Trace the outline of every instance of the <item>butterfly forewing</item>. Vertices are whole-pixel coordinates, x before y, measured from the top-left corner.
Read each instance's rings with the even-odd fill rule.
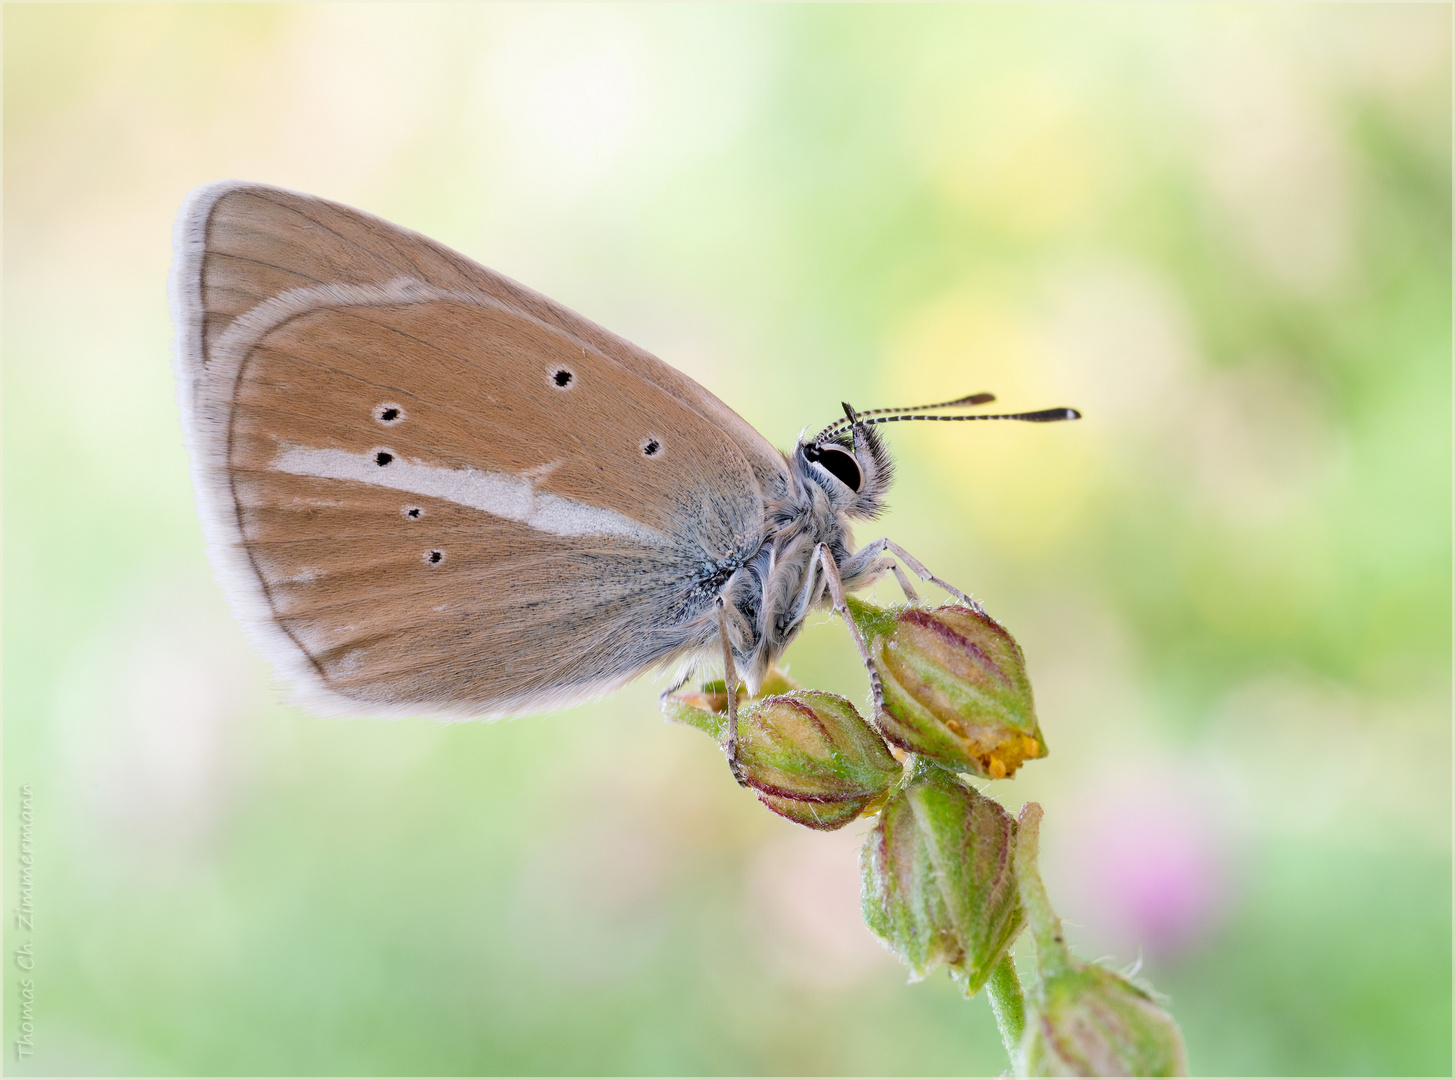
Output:
[[[764,498],[783,475],[783,459],[737,415],[679,372],[574,314],[422,237],[322,200],[249,186],[203,189],[183,215],[176,283],[182,390],[204,518],[229,590],[271,656],[335,707],[354,711],[501,714],[564,703],[609,689],[690,645],[684,628],[712,599],[703,581],[762,542]]]
[[[256,184],[222,182],[194,191],[179,219],[175,291],[184,352],[205,370],[212,367],[209,350],[221,333],[256,306],[291,289],[327,285],[376,285],[406,276],[445,289],[461,289],[493,297],[516,311],[565,331],[604,352],[639,378],[662,388],[731,436],[736,444],[751,451],[752,466],[764,481],[783,474],[778,455],[755,429],[699,384],[645,351],[557,303],[424,236],[362,212],[312,196]]]

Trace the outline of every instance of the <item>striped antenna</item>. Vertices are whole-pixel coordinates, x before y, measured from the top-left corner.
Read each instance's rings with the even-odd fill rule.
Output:
[[[965,396],[951,401],[908,407],[882,408],[858,412],[857,416],[864,417],[895,413],[918,413],[936,409],[977,406],[995,401],[995,395],[986,391]]]
[[[855,413],[845,404],[846,417],[831,424],[818,434],[815,438],[816,443],[833,436],[852,426],[849,416],[852,415],[857,418],[880,416],[890,414],[905,414],[920,413],[942,408],[971,407],[989,403],[996,400],[994,393],[978,392],[949,401],[909,407],[896,407],[875,409]]]
[[[911,420],[952,422],[967,421],[1010,420],[1039,423],[1054,422],[1080,419],[1082,414],[1074,408],[1058,407],[1019,413],[1001,414],[947,415],[927,413],[920,410],[948,407],[982,404],[995,398],[989,394],[975,394],[955,401],[909,409],[879,409],[858,413],[844,402],[845,418],[834,422],[817,435],[813,442],[820,443],[860,424],[869,425]]]
[[[1014,420],[1041,423],[1080,419],[1082,415],[1078,410],[1068,407],[1056,407],[1029,412],[1004,414],[957,415],[953,416],[929,414],[905,413],[896,415],[880,416],[859,422],[865,424],[878,424],[909,420],[940,421],[969,421]]]

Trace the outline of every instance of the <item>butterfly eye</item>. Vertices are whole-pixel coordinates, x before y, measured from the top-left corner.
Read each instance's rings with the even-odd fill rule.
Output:
[[[405,416],[401,407],[393,403],[383,403],[374,408],[374,418],[380,423],[387,426],[393,426],[403,421]]]
[[[574,373],[570,370],[565,368],[560,368],[553,371],[551,378],[555,386],[561,389],[566,389],[570,387],[574,381],[575,377]]]
[[[394,456],[389,450],[379,450],[374,455],[373,461],[380,467],[388,466],[394,460]]]
[[[650,438],[642,444],[642,452],[645,457],[653,457],[658,455],[661,450],[661,444],[659,440],[655,438]]]
[[[401,513],[408,519],[413,520],[419,520],[423,515],[423,511],[421,507],[415,506],[407,506],[402,509]]]
[[[818,464],[856,494],[861,489],[863,481],[862,471],[855,457],[846,451],[830,447],[824,448],[810,446],[805,448],[805,457],[810,461]]]
[[[424,561],[428,564],[433,565],[437,565],[443,560],[444,554],[442,550],[436,549],[432,549],[425,554]]]

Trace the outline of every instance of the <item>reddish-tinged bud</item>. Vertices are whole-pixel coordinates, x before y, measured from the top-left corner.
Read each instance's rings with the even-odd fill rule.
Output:
[[[661,710],[669,720],[699,729],[720,741],[725,737],[727,718],[727,693],[723,679],[701,685],[696,691],[682,691],[664,696],[661,700]],[[746,705],[745,688],[740,684],[736,691],[738,704],[741,709]]]
[[[1102,967],[1073,960],[1061,973],[1044,978],[1031,994],[1019,1071],[1028,1076],[1186,1076],[1188,1071],[1184,1041],[1176,1022],[1151,996],[1126,979]]]
[[[999,805],[949,773],[922,760],[915,762],[905,784],[894,792],[866,841],[861,857],[863,915],[870,929],[907,964],[917,981],[944,963],[970,996],[979,990],[1024,924],[1011,862],[1016,824]]]
[[[837,829],[882,803],[902,770],[879,736],[845,698],[821,691],[796,690],[739,704],[737,773],[769,809],[802,825],[823,830]],[[662,705],[669,718],[704,730],[722,743],[726,738],[726,693],[711,684],[700,692],[668,696]]]
[[[888,742],[957,770],[996,780],[1012,775],[1025,760],[1047,755],[1036,718],[1032,694],[1021,650],[1009,633],[984,612],[955,604],[932,608],[911,606],[882,609],[851,597],[848,601],[851,614],[864,637],[881,679],[887,714],[876,717],[877,725]]]
[[[695,727],[720,740],[719,727],[725,726],[727,717],[727,692],[724,680],[718,679],[701,685],[696,691],[681,691],[663,697],[661,705],[664,714],[673,721]],[[769,696],[785,694],[802,688],[775,666],[770,668],[764,677],[757,700]],[[740,682],[737,688],[737,700],[740,707],[748,702],[746,687]]]
[[[1077,961],[1065,944],[1061,922],[1050,905],[1037,868],[1038,835],[1042,808],[1029,802],[1022,809],[1016,841],[1015,868],[1020,893],[1036,942],[1037,982],[1027,997],[1026,1021],[1016,1071],[1027,1076],[1184,1076],[1188,1074],[1185,1045],[1177,1023],[1149,994],[1125,978],[1098,965]]]

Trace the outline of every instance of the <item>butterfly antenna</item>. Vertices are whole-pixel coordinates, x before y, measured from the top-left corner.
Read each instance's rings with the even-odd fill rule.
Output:
[[[992,402],[996,399],[994,393],[982,392],[968,395],[949,401],[906,407],[881,408],[858,412],[857,416],[864,417],[895,413],[913,413],[948,408],[976,406]]]
[[[1077,409],[1066,407],[1056,407],[1036,411],[1008,414],[948,415],[907,413],[883,416],[860,420],[859,423],[866,425],[912,420],[935,421],[973,421],[1014,420],[1041,423],[1080,419],[1082,415]]]
[[[871,417],[889,414],[902,414],[926,412],[935,409],[976,406],[995,401],[995,395],[987,392],[979,392],[948,401],[908,407],[897,407],[873,409],[852,414],[858,418]],[[852,425],[853,421],[845,419],[833,422],[816,436],[814,442],[817,443],[838,433]]]
[[[1010,420],[1038,423],[1056,422],[1080,419],[1082,415],[1076,408],[1058,407],[1026,412],[1007,414],[946,415],[915,411],[873,410],[857,414],[847,403],[843,403],[847,419],[837,421],[827,427],[814,438],[814,444],[819,444],[859,425],[865,426],[903,421],[940,421],[944,422]],[[970,399],[960,399],[966,403]]]
[[[845,402],[840,402],[845,414],[848,428],[851,432],[851,448],[857,451],[857,432],[858,416],[852,406]],[[846,423],[841,421],[840,424]]]

